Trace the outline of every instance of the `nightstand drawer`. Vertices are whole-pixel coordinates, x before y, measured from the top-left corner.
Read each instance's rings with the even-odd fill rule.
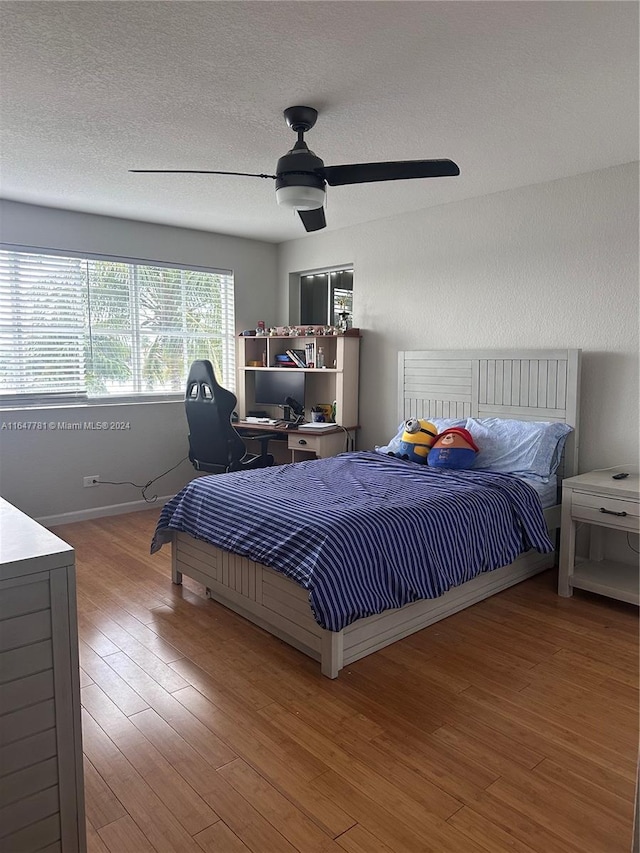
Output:
[[[573,490],[571,514],[574,519],[607,526],[614,526],[636,532],[640,531],[640,515],[638,502],[581,492]]]

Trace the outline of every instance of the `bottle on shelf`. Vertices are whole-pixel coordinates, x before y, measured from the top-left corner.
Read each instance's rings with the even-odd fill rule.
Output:
[[[325,363],[324,348],[319,346],[317,350],[316,363],[316,368],[325,368]]]

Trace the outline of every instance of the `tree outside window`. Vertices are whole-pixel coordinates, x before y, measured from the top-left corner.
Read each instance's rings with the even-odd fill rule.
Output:
[[[118,260],[62,257],[0,251],[0,396],[68,395],[107,396],[182,393],[190,364],[196,359],[209,359],[224,386],[235,387],[233,281],[231,273],[130,263]]]

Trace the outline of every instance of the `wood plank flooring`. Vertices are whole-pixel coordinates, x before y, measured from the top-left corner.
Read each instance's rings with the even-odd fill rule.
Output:
[[[169,548],[151,557],[148,547],[159,510],[63,526],[55,532],[76,548],[88,837],[90,853],[211,851],[217,853],[552,853],[629,853],[638,743],[638,608],[584,593],[566,601],[555,594],[555,572],[546,572],[346,668],[335,682],[321,676],[318,664],[205,597],[203,588],[186,578],[182,588],[171,585]]]

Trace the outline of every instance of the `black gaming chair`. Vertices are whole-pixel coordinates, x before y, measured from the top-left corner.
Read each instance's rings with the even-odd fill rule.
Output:
[[[269,467],[273,464],[274,457],[266,452],[270,435],[256,436],[262,443],[260,455],[247,454],[243,440],[231,424],[231,415],[237,403],[237,396],[217,383],[211,362],[207,360],[200,360],[192,363],[187,381],[185,406],[189,430],[189,457],[196,470],[212,474],[225,473],[231,471]]]

